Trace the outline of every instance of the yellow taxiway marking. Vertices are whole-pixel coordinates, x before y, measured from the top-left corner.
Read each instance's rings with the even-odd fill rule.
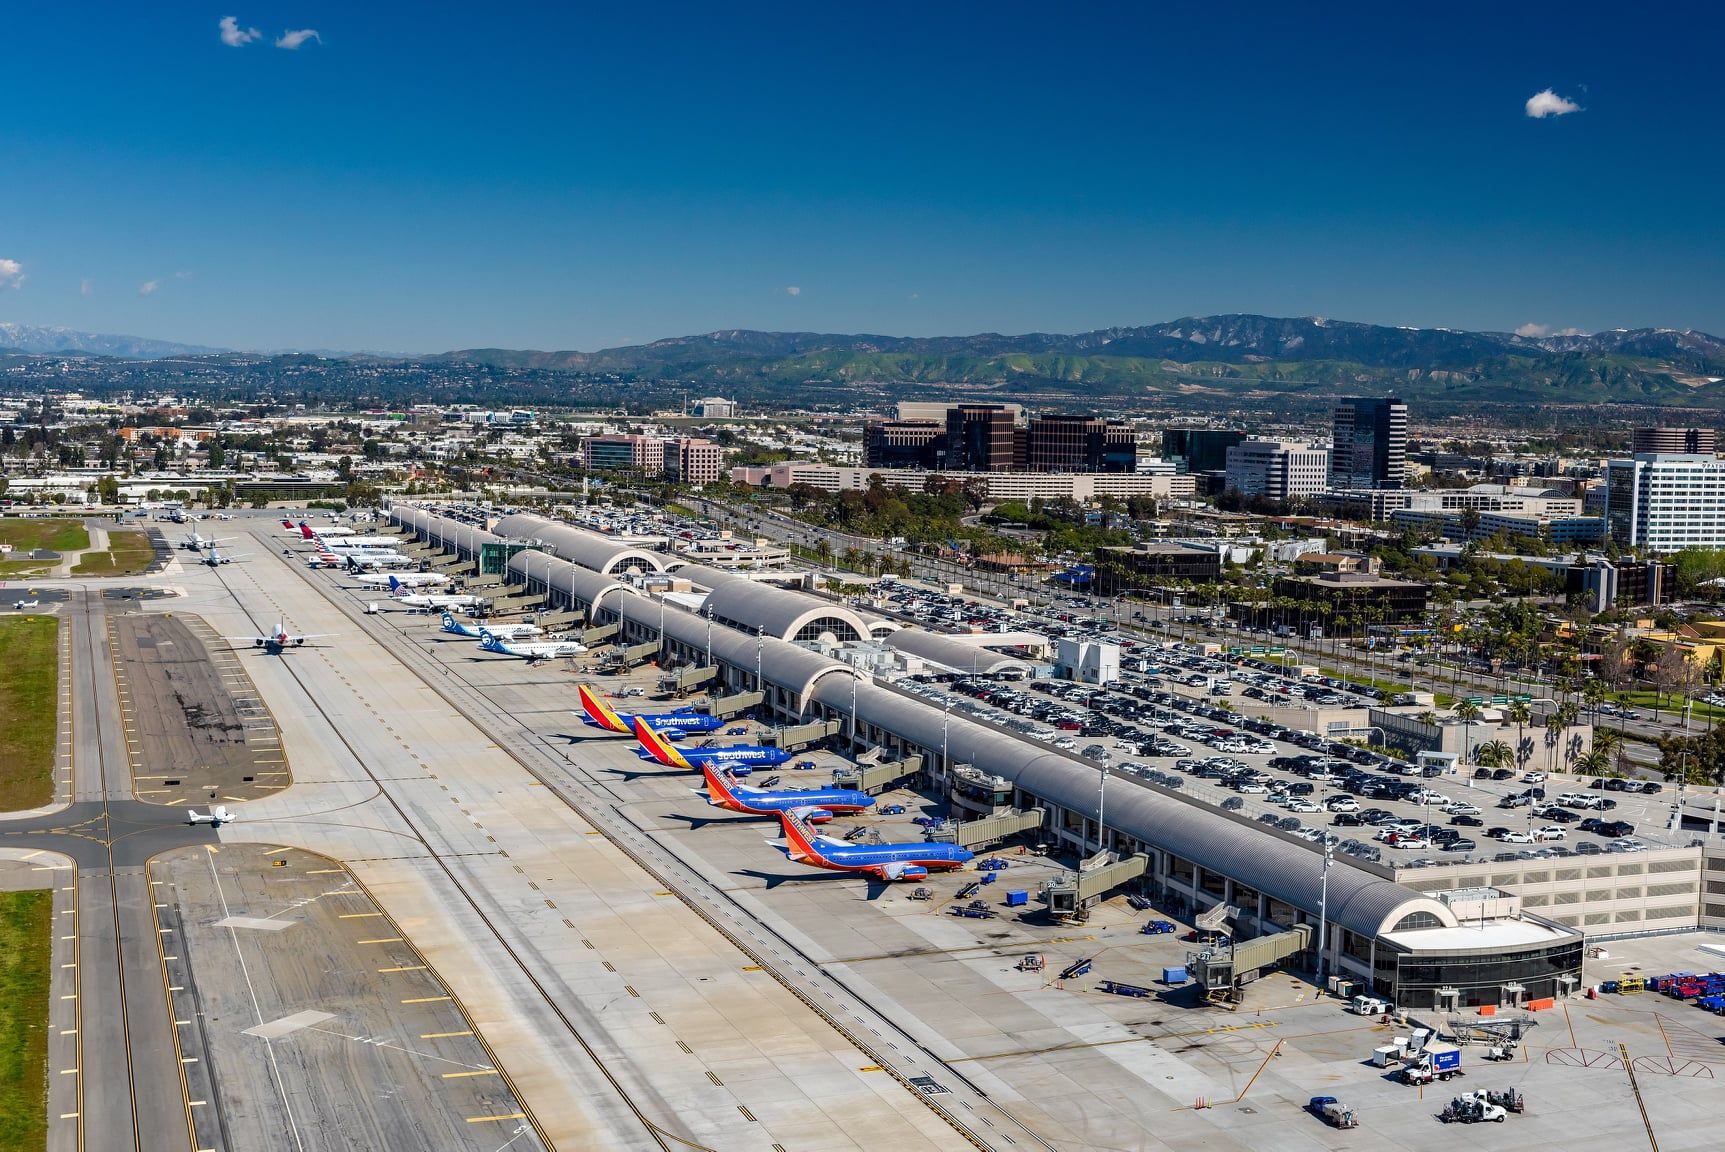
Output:
[[[341,914],[337,918],[347,919],[360,918],[370,918],[383,916],[380,911],[373,911],[369,912]]]
[[[420,1034],[420,1039],[428,1039],[473,1036],[472,1030],[463,1030],[461,1031],[439,1032],[424,1034]]]
[[[486,1115],[464,1118],[468,1124],[490,1122],[502,1122],[522,1119],[526,1119],[526,1114],[522,1112],[494,1115]]]
[[[357,941],[358,944],[384,944],[398,942],[402,942],[402,938],[398,937],[393,937],[389,938],[379,938],[365,939]]]
[[[407,966],[386,967],[376,970],[380,973],[393,973],[400,972],[421,971],[426,970],[426,965],[409,965]]]
[[[480,1070],[453,1072],[442,1074],[442,1078],[461,1078],[494,1075],[500,1074],[494,1069],[484,1069]]]
[[[334,874],[339,874],[345,872],[345,869],[339,868],[322,869],[308,870],[306,875]]]
[[[399,1003],[406,1004],[413,1004],[448,1001],[453,997],[446,995],[436,996],[402,999]]]

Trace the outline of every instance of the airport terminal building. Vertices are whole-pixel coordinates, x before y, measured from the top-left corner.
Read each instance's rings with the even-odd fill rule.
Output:
[[[1320,934],[1326,972],[1405,1007],[1425,1009],[1517,1004],[1566,993],[1579,982],[1585,941],[1580,929],[1530,912],[1527,901],[1496,886],[1411,886],[1385,865],[1326,855],[1308,842],[1136,777],[1101,774],[1095,764],[980,719],[951,713],[826,654],[845,644],[883,642],[937,653],[943,667],[981,659],[981,674],[1023,662],[943,637],[872,617],[839,601],[732,572],[688,564],[541,516],[506,516],[484,533],[420,508],[397,505],[391,523],[442,553],[479,552],[486,545],[527,545],[509,556],[504,579],[576,616],[577,625],[621,645],[654,651],[663,667],[713,668],[705,689],[727,697],[755,699],[758,712],[788,726],[813,724],[855,753],[871,748],[881,760],[914,762],[922,783],[949,796],[970,815],[1041,810],[1040,838],[1082,858],[1105,849],[1117,858],[1146,857],[1137,884],[1161,906],[1191,917],[1224,907],[1237,940],[1310,925],[1312,945],[1296,961],[1308,971],[1316,968]],[[996,793],[977,799],[965,781],[991,780]],[[669,577],[688,582],[686,594],[657,591]]]

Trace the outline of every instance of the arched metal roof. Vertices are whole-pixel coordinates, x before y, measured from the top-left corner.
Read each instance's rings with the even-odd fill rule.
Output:
[[[993,651],[978,644],[968,643],[944,634],[903,627],[885,638],[884,643],[893,648],[955,672],[977,675],[992,675],[1011,670],[1029,674],[1033,667],[1024,660]]]
[[[500,537],[519,540],[538,541],[541,549],[580,566],[601,573],[616,574],[632,568],[645,572],[663,572],[666,557],[593,532],[531,513],[518,513],[500,519],[493,528]]]
[[[823,620],[840,621],[853,632],[853,637],[837,636],[839,640],[868,638],[871,634],[867,622],[848,607],[805,594],[744,579],[720,583],[707,597],[702,611],[746,629],[759,629],[768,635],[787,640],[793,639],[805,627]]]
[[[1304,844],[1129,779],[1115,777],[1107,793],[1107,824],[1129,836],[1226,875],[1238,882],[1315,915],[1320,903],[1322,855]],[[1098,772],[1086,763],[973,722],[955,713],[944,716],[949,754],[1071,811],[1095,817],[1098,797]],[[1457,919],[1443,902],[1336,858],[1331,865],[1328,887],[1329,919],[1361,935],[1375,938],[1411,912],[1430,912],[1443,926],[1456,927]],[[859,721],[875,725],[927,750],[942,747],[943,713],[928,704],[870,684],[860,684],[856,696]],[[815,688],[815,700],[835,709],[850,710],[850,686],[821,684]]]
[[[508,571],[526,583],[538,582],[546,584],[553,592],[560,593],[574,601],[588,606],[590,621],[602,606],[605,597],[628,590],[627,586],[606,575],[589,570],[540,552],[531,550],[519,552],[509,558]]]

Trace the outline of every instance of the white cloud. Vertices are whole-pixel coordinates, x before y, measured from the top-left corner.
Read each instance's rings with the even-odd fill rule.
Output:
[[[1559,336],[1579,336],[1590,335],[1585,330],[1575,327],[1567,327],[1559,330],[1552,334]]]
[[[140,296],[150,296],[157,292],[160,286],[159,281],[154,279],[143,282],[137,290]]]
[[[92,280],[86,278],[81,281],[80,286],[80,294],[85,297],[91,296],[94,290]]]
[[[1549,326],[1530,322],[1517,327],[1514,331],[1516,335],[1524,337],[1535,338],[1545,336],[1549,330]]]
[[[1537,93],[1526,101],[1525,108],[1526,115],[1531,118],[1545,118],[1565,115],[1583,110],[1579,104],[1557,95],[1552,89],[1548,88]]]
[[[225,45],[238,48],[260,38],[262,34],[255,28],[241,28],[234,16],[224,16],[219,20],[220,39]]]
[[[0,258],[0,290],[19,288],[26,277],[21,263],[14,259]]]
[[[283,35],[274,42],[277,48],[289,50],[296,50],[309,40],[317,40],[321,45],[321,39],[317,30],[313,29],[286,30]]]
[[[192,271],[186,270],[181,270],[174,273],[175,279],[184,280],[189,280],[195,275]]]
[[[801,286],[789,286],[785,288],[786,294],[795,297],[800,296],[802,292]]]

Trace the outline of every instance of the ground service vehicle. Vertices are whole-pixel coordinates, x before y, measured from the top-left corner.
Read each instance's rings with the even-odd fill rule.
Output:
[[[1346,1129],[1358,1127],[1358,1120],[1352,1108],[1342,1103],[1334,1096],[1314,1096],[1308,1103],[1308,1110],[1318,1116],[1333,1127]]]

